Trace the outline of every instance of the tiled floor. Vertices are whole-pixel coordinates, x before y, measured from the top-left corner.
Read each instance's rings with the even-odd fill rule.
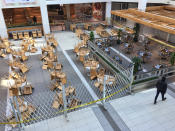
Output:
[[[66,31],[61,31],[58,33],[54,33],[55,37],[58,42],[60,46],[63,50],[67,50],[74,49],[74,46],[78,44],[78,42],[82,42],[77,38],[79,37],[76,37],[75,33]]]
[[[66,121],[66,119],[62,116],[41,122],[34,125],[29,126],[25,128],[25,131],[103,131],[103,129],[98,120],[93,112],[91,108],[87,108],[85,109],[84,109],[70,113],[68,115],[68,120],[70,121]]]
[[[84,131],[116,131],[117,128],[114,128],[114,126],[118,127],[122,131],[121,127],[120,124],[124,123],[126,127],[125,129],[129,129],[133,131],[145,131],[149,130],[154,131],[174,131],[175,127],[175,98],[167,94],[166,93],[167,100],[164,102],[160,101],[160,95],[159,97],[157,105],[153,104],[154,97],[156,92],[155,89],[148,90],[138,93],[117,99],[111,101],[106,112],[102,110],[96,105],[83,109],[69,113],[68,112],[68,116],[69,122],[66,121],[63,115],[47,120],[25,127],[25,131]],[[75,35],[74,33],[70,32],[58,32],[60,33],[55,33],[55,37],[58,41],[61,48],[62,49],[58,48],[59,62],[63,63],[63,69],[66,73],[73,74],[68,79],[71,83],[76,85],[78,82],[74,79],[79,80],[78,76],[75,72],[71,72],[73,67],[68,62],[64,55],[61,51],[61,49],[67,52],[67,50],[73,49],[75,45],[80,41]],[[80,90],[83,92],[78,91],[77,97],[83,98],[85,99],[92,100],[90,94],[85,88]],[[38,47],[42,46],[42,38],[40,42],[38,42]],[[174,82],[170,85],[174,88]],[[18,43],[15,43],[16,47],[18,48]],[[38,56],[32,56],[32,60],[34,57],[38,58]],[[94,112],[94,106],[97,109]],[[104,128],[104,122],[107,125]],[[37,82],[35,79],[32,83]],[[87,92],[86,95],[82,93]],[[114,117],[118,115],[118,118]],[[110,123],[112,120],[113,124]],[[28,76],[31,73],[29,72]],[[38,74],[34,76],[38,76]],[[66,54],[70,55],[69,53]],[[40,66],[39,64],[36,65]],[[45,92],[49,93],[48,91]],[[116,122],[121,121],[123,122]],[[29,80],[32,81],[32,79]],[[40,82],[43,83],[45,82]]]
[[[135,131],[174,131],[175,127],[175,116],[174,118],[175,110],[175,99],[168,94],[166,94],[167,100],[163,102],[159,99],[162,97],[159,97],[158,102],[155,106],[153,103],[154,98],[156,91],[155,93],[155,89],[150,89],[150,90],[142,92],[121,98],[114,100],[110,103],[111,107],[107,105],[107,111],[113,111],[112,110],[108,108],[113,108],[114,112],[109,114],[115,123],[115,124],[119,124],[119,120],[125,123],[128,129],[128,130]],[[49,120],[45,121],[29,126],[25,128],[25,131],[60,131],[58,130],[65,131],[103,131],[103,130],[107,131],[111,131],[116,130],[110,125],[112,124],[107,122],[109,122],[109,117],[108,119],[106,115],[103,116],[98,108],[100,107],[96,105],[92,107],[69,113],[68,116],[69,121],[67,122],[64,117],[63,115]],[[116,118],[111,115],[115,115],[116,111],[121,119]],[[123,131],[125,130],[119,129],[119,131]],[[108,124],[106,126],[102,125],[104,124]],[[116,126],[120,127],[122,126],[118,125]],[[103,113],[105,112],[104,110]]]
[[[115,109],[123,120],[132,131],[150,130],[159,131],[164,131],[166,130],[173,131],[175,127],[175,118],[173,114],[175,113],[175,99],[169,95],[167,94],[166,93],[167,100],[162,102],[161,100],[161,96],[159,96],[158,101],[158,102],[155,106],[153,103],[156,92],[156,90],[154,89],[150,89],[152,90],[145,91],[132,95],[121,98],[111,102],[111,104]]]

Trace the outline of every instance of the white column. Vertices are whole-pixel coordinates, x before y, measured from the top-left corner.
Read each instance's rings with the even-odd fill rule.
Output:
[[[3,14],[1,6],[0,9],[0,34],[1,38],[8,38],[7,28],[6,25],[5,20]]]
[[[106,2],[106,20],[109,25],[111,21],[110,22],[111,16],[111,6],[112,8],[111,2]]]
[[[46,0],[40,0],[40,8],[42,20],[43,30],[44,30],[44,34],[49,34],[50,32],[50,28],[48,14]]]
[[[70,4],[66,5],[66,7],[67,19],[70,20],[70,5],[68,5]]]
[[[146,9],[147,1],[149,0],[139,0],[138,5],[138,10],[143,11],[147,10]]]

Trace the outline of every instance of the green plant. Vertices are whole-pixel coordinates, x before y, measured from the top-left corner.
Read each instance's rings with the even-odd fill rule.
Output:
[[[140,29],[140,25],[137,23],[136,23],[133,29],[134,31],[134,40],[133,38],[134,42],[138,42],[138,38]]]
[[[141,67],[141,59],[138,57],[134,57],[132,60],[134,64],[134,72],[132,73],[136,74],[139,70],[140,65]]]
[[[172,53],[171,54],[170,59],[170,63],[173,67],[174,66],[175,60],[175,52],[174,52]]]
[[[117,44],[121,44],[121,34],[122,30],[120,28],[117,35]]]
[[[90,33],[90,39],[88,40],[93,41],[94,41],[94,34],[92,30]]]

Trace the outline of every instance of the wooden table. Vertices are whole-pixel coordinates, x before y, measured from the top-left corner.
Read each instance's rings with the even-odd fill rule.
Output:
[[[62,84],[66,84],[67,82],[66,74],[62,72],[58,72],[54,71],[52,72],[51,73],[51,80],[56,79],[60,79]]]
[[[80,48],[77,54],[77,55],[84,56],[88,55],[90,52],[91,51],[87,48],[82,48],[84,47]]]
[[[42,54],[45,52],[53,52],[53,47],[49,46],[48,46],[41,48],[42,50]]]
[[[84,62],[84,66],[86,69],[95,68],[97,68],[95,69],[99,68],[99,62],[94,60],[88,60]]]

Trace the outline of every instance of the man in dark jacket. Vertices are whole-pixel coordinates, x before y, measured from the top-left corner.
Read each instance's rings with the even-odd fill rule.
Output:
[[[37,22],[37,19],[35,15],[33,18],[34,25],[35,24],[36,26]]]
[[[167,88],[166,77],[165,78],[163,75],[162,80],[159,80],[156,85],[157,91],[157,93],[155,97],[154,104],[158,103],[157,102],[157,99],[160,92],[162,96],[162,101],[166,100],[166,98],[164,96],[166,92]]]

